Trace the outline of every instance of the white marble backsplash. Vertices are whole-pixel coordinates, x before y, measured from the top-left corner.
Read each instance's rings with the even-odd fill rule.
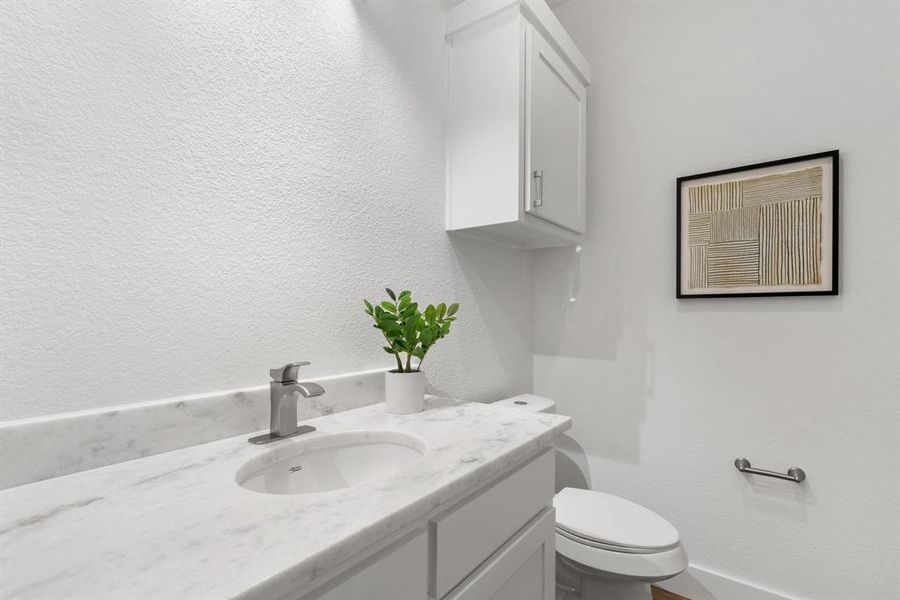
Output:
[[[269,386],[188,396],[19,420],[0,422],[0,489],[4,489],[225,438],[266,428],[269,421]],[[298,408],[300,420],[327,415],[383,401],[384,377],[382,369],[314,379],[327,390],[324,395],[304,400]]]

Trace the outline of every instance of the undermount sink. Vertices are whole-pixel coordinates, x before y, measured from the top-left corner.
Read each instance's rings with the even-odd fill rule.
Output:
[[[256,492],[272,494],[307,494],[324,492],[361,485],[392,475],[415,463],[425,453],[425,445],[419,438],[403,433],[391,431],[356,431],[330,434],[317,434],[307,439],[295,441],[270,451],[245,463],[236,473],[235,479],[240,486]]]

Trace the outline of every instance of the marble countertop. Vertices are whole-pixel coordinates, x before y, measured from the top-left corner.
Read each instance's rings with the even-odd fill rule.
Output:
[[[305,421],[320,431],[266,446],[251,446],[244,435],[0,491],[0,598],[174,599],[179,598],[296,598],[355,556],[469,490],[474,490],[551,442],[571,425],[568,417],[493,407],[478,403],[462,404],[432,401],[427,411],[412,415],[391,415],[379,404]],[[331,432],[393,429],[414,435],[426,442],[425,456],[411,467],[391,477],[352,488],[308,495],[266,495],[247,490],[235,484],[235,471],[247,461],[278,446]]]

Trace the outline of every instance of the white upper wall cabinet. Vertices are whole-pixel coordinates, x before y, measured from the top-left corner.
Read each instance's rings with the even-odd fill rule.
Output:
[[[586,87],[591,83],[589,66],[544,0],[468,0],[446,12],[448,89],[447,120],[447,230],[482,236],[509,245],[531,248],[578,244],[585,229]]]

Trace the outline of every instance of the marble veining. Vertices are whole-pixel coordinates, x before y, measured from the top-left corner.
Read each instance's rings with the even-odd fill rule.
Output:
[[[269,387],[265,386],[110,407],[106,409],[77,412],[0,423],[0,490],[164,452],[258,430],[269,425]],[[324,395],[304,400],[299,406],[299,418],[304,419],[331,414],[383,401],[384,374],[380,370],[315,379],[327,389]]]
[[[391,477],[346,489],[303,495],[269,495],[246,490],[235,483],[235,473],[243,463],[271,449],[248,444],[243,435],[0,491],[0,571],[0,597],[21,599],[40,598],[142,599],[179,598],[295,599],[319,585],[361,552],[494,478],[553,442],[556,435],[571,425],[568,417],[498,408],[478,403],[461,404],[431,400],[427,411],[412,415],[391,415],[379,404],[308,420],[319,430],[304,437],[343,431],[386,430],[405,432],[425,441],[424,459]]]

